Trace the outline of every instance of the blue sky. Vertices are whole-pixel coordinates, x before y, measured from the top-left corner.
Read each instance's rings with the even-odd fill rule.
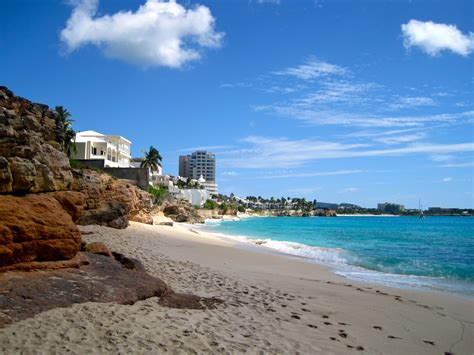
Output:
[[[241,195],[296,196],[328,202],[353,202],[370,208],[383,201],[403,203],[416,208],[420,197],[424,206],[446,206],[473,207],[474,100],[473,95],[474,21],[471,1],[311,1],[269,0],[160,2],[156,0],[75,0],[71,1],[3,0],[0,12],[0,82],[21,96],[53,106],[62,104],[74,115],[74,129],[122,135],[133,141],[132,154],[139,157],[144,149],[153,144],[163,154],[164,173],[177,174],[178,156],[197,148],[207,148],[217,155],[218,181],[221,192]]]

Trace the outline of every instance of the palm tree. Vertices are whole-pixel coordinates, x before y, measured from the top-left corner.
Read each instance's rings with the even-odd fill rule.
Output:
[[[157,149],[152,146],[151,145],[148,151],[144,151],[145,156],[140,165],[142,167],[147,167],[154,171],[159,170],[157,169],[163,165],[161,165],[162,157]]]
[[[57,125],[61,139],[63,151],[70,157],[73,153],[77,152],[77,148],[75,144],[75,132],[72,128],[72,122],[75,122],[71,118],[71,114],[62,106],[56,106],[55,109],[57,120],[58,125]]]

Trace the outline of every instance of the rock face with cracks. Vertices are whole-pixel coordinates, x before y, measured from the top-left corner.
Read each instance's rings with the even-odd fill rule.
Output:
[[[0,86],[0,193],[33,193],[55,191],[68,189],[72,181],[69,160],[62,150],[63,136],[63,127],[56,114],[45,105],[33,103],[23,98],[15,96],[9,89]]]

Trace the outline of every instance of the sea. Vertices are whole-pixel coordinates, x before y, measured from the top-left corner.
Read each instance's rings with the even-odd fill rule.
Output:
[[[379,283],[394,287],[442,291],[453,293],[470,298],[474,298],[474,217],[428,217],[421,219],[417,217],[347,216],[339,216],[334,218],[322,217],[251,217],[236,221],[221,221],[209,220],[202,228],[211,233],[249,243],[258,243],[267,248],[294,256],[303,257],[308,261],[326,265],[332,271],[352,280]]]

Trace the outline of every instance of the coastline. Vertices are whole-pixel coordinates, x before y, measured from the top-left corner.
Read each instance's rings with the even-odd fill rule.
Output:
[[[270,353],[345,353],[358,350],[368,353],[398,354],[403,353],[425,354],[451,352],[458,354],[469,354],[473,348],[474,301],[434,292],[402,290],[366,283],[353,282],[333,274],[322,266],[301,259],[257,251],[253,248],[240,248],[235,241],[221,240],[202,231],[191,231],[185,226],[152,226],[132,222],[128,229],[118,230],[96,226],[80,227],[87,242],[102,241],[112,249],[142,260],[148,272],[161,277],[178,291],[196,293],[202,296],[219,297],[225,302],[214,310],[198,311],[163,308],[158,305],[155,297],[131,305],[88,303],[50,311],[0,330],[0,352],[15,351],[58,351],[93,352],[138,351],[225,352],[262,351]]]

